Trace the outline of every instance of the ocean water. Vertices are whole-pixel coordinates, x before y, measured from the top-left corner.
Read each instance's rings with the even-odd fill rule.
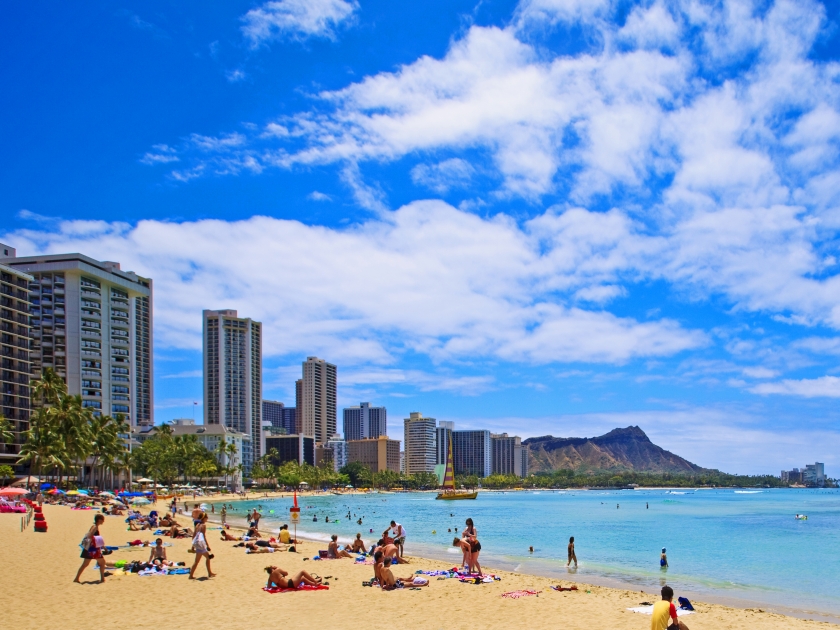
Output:
[[[366,541],[377,539],[393,518],[407,529],[406,553],[460,562],[460,552],[451,547],[453,535],[462,531],[466,517],[473,517],[482,544],[481,565],[578,581],[656,591],[667,581],[681,595],[736,605],[759,605],[766,609],[840,618],[840,490],[674,490],[481,492],[475,501],[436,501],[431,493],[388,493],[342,496],[329,494],[300,498],[301,520],[297,532],[303,537],[325,540],[334,533],[347,542],[360,531]],[[259,504],[263,515],[262,529],[274,529],[287,520],[291,498],[238,502],[228,521]],[[565,568],[568,537],[574,536],[579,567],[576,571]],[[659,569],[660,548],[666,547],[670,568]],[[797,513],[808,514],[808,521],[794,520]],[[349,509],[353,520],[345,518]]]

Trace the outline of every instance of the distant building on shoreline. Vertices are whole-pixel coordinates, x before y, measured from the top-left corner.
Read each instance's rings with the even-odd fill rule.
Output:
[[[392,440],[385,435],[378,438],[347,441],[347,463],[359,462],[365,465],[374,473],[389,470],[400,473],[400,441]]]
[[[272,465],[279,466],[290,461],[294,461],[300,464],[306,463],[315,466],[315,442],[313,437],[294,434],[292,435],[283,435],[266,437],[265,442],[266,454],[271,453],[273,448],[277,454],[271,460]]]
[[[263,447],[262,438],[262,324],[247,318],[240,318],[236,310],[203,310],[203,335],[204,421],[206,425],[220,424],[250,436],[250,441],[243,444],[242,463],[248,476],[255,460],[261,456]]]
[[[521,438],[517,436],[510,436],[506,433],[500,434],[491,434],[492,464],[492,474],[522,476],[523,466],[522,462],[523,454],[523,448],[521,444]]]
[[[488,430],[463,430],[452,432],[453,455],[455,475],[475,475],[481,478],[489,476],[492,472],[492,454],[491,435]]]
[[[436,446],[436,420],[432,418],[426,418],[419,412],[411,412],[409,418],[404,419],[404,469],[406,474],[411,474],[423,472],[433,472],[437,461]]]
[[[270,423],[271,428],[285,431],[286,434],[295,434],[297,429],[296,418],[296,407],[286,407],[283,402],[267,400],[262,400],[262,419],[263,423]],[[282,431],[271,431],[269,432],[278,434]]]
[[[363,402],[358,406],[346,407],[343,411],[343,428],[345,441],[373,438],[377,438],[383,435],[387,435],[387,411],[385,407],[371,407],[370,402]]]
[[[797,484],[805,485],[811,487],[824,487],[826,482],[826,478],[824,470],[824,463],[817,462],[813,464],[806,465],[804,469],[794,468],[789,471],[781,471],[781,479],[782,483]]]
[[[337,408],[336,403],[337,381],[337,366],[310,355],[302,365],[303,373],[300,396],[297,409],[301,424],[301,432],[305,435],[314,437],[316,442],[320,444],[324,443],[337,433]]]

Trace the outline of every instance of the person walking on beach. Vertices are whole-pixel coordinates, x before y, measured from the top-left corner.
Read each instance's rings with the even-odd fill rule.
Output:
[[[661,592],[662,600],[655,603],[652,611],[651,630],[688,630],[688,627],[681,621],[678,618],[675,606],[672,602],[674,595],[673,589],[667,585],[662,587]]]
[[[94,523],[88,531],[83,539],[81,557],[84,560],[77,572],[74,582],[79,584],[82,573],[89,565],[92,560],[96,560],[100,571],[100,583],[103,583],[106,576],[106,564],[102,554],[102,546],[97,543],[101,542],[99,527],[106,520],[103,514],[97,514],[94,518]]]
[[[195,560],[193,565],[190,570],[189,579],[195,579],[194,574],[202,558],[206,559],[206,566],[209,578],[217,575],[212,572],[210,561],[212,557],[210,553],[210,549],[206,537],[206,523],[208,519],[206,513],[203,513],[199,523],[196,527],[192,543],[195,554]]]
[[[470,546],[470,572],[481,575],[481,568],[478,559],[481,549],[481,545],[477,538],[477,531],[471,518],[467,518],[465,522],[466,526],[462,533],[462,539],[466,539]]]
[[[576,557],[575,550],[574,537],[570,537],[569,542],[567,549],[568,559],[567,563],[567,567],[571,565],[573,560],[576,569],[578,566],[578,562]]]
[[[669,567],[666,552],[666,548],[662,548],[660,559],[660,568],[665,569]]]

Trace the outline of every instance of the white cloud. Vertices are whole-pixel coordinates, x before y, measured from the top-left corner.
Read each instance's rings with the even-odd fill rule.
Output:
[[[229,82],[233,83],[238,82],[244,80],[247,76],[243,70],[239,69],[234,69],[234,70],[226,72],[226,77]]]
[[[330,201],[333,199],[330,195],[317,191],[313,191],[306,197],[309,199],[315,201]]]
[[[808,398],[821,397],[840,398],[840,377],[827,376],[817,378],[796,380],[788,379],[773,383],[762,383],[750,389],[753,393],[762,394],[775,394],[799,396]]]
[[[191,136],[178,156],[195,159],[170,175],[180,182],[207,175],[332,163],[358,205],[380,214],[390,211],[385,185],[365,178],[365,164],[406,161],[413,181],[441,195],[458,186],[475,186],[476,161],[484,180],[500,182],[498,191],[484,190],[460,206],[465,210],[493,213],[492,203],[520,196],[531,203],[535,217],[524,229],[530,235],[556,244],[541,262],[564,272],[540,277],[541,288],[576,292],[578,303],[604,304],[628,291],[627,283],[639,279],[665,279],[692,300],[721,296],[735,309],[763,312],[792,325],[825,325],[840,329],[840,279],[836,265],[840,222],[840,65],[810,55],[826,13],[816,2],[725,0],[719,6],[695,0],[672,3],[655,1],[632,10],[622,27],[615,23],[612,3],[571,0],[522,0],[508,28],[473,26],[454,39],[442,58],[421,57],[390,72],[381,72],[341,88],[316,94],[309,109],[276,119],[252,135]],[[562,23],[587,27],[583,50],[558,55],[536,40],[543,29]],[[537,210],[543,197],[559,193],[562,212]],[[596,202],[613,210],[599,213],[585,209]]]
[[[153,151],[145,153],[140,162],[148,165],[165,164],[165,163],[178,162],[177,150],[165,144],[159,144],[153,146]]]
[[[416,184],[425,186],[441,194],[445,194],[451,188],[468,186],[475,170],[468,162],[460,158],[451,158],[436,164],[420,164],[414,167],[411,172],[412,181]]]
[[[101,259],[119,260],[124,267],[155,279],[156,343],[161,347],[200,348],[200,313],[203,308],[230,307],[265,323],[265,355],[321,354],[348,363],[390,363],[406,350],[426,354],[436,361],[463,358],[495,357],[515,362],[538,363],[585,361],[621,364],[639,357],[669,356],[707,343],[705,335],[667,319],[643,322],[602,311],[571,306],[573,293],[615,273],[612,268],[600,269],[598,253],[579,270],[568,261],[593,249],[575,242],[574,216],[585,223],[598,217],[581,211],[561,224],[568,233],[551,242],[547,221],[520,226],[504,215],[483,219],[440,202],[416,202],[346,229],[334,229],[263,217],[234,222],[208,220],[189,223],[143,221],[135,226],[97,222],[63,222],[55,232],[21,231],[3,234],[3,242],[15,244],[21,256],[37,252],[96,251]],[[282,253],[274,246],[284,242]]]
[[[243,24],[242,31],[245,36],[255,47],[268,40],[286,37],[303,40],[312,37],[334,38],[336,27],[350,20],[359,8],[359,4],[354,0],[277,0],[266,2],[259,7],[248,11],[242,18]]]

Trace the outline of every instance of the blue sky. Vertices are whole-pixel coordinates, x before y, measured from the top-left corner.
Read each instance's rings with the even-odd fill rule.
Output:
[[[293,384],[305,356],[318,355],[339,365],[339,405],[368,401],[388,406],[391,433],[401,437],[401,419],[413,410],[466,427],[532,435],[594,436],[617,426],[638,424],[658,443],[702,465],[753,474],[824,460],[832,477],[840,464],[840,266],[840,53],[837,2],[544,0],[404,3],[342,0],[280,0],[263,3],[87,3],[83,12],[65,5],[10,5],[0,26],[4,87],[0,95],[0,239],[26,253],[76,251],[120,263],[155,280],[156,419],[190,416],[201,395],[201,309],[230,307],[265,323],[264,395],[293,404]]]

